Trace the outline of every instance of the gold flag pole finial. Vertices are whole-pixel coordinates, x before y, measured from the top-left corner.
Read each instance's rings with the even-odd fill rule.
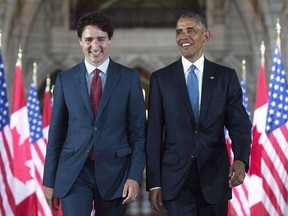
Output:
[[[246,82],[246,61],[244,58],[242,61],[242,74],[244,82]]]
[[[50,92],[51,79],[49,74],[48,73],[46,80],[46,86]]]
[[[38,66],[36,62],[33,62],[33,79],[35,87],[36,89],[37,87],[37,76]]]
[[[22,61],[22,51],[21,46],[19,46],[18,55],[18,60],[21,61]]]
[[[279,22],[279,18],[278,17],[276,26],[277,36],[277,40],[279,48],[280,52],[281,50],[281,36],[280,38],[281,34],[281,26]]]
[[[260,49],[261,55],[261,63],[264,67],[265,61],[265,45],[263,40],[261,43]]]

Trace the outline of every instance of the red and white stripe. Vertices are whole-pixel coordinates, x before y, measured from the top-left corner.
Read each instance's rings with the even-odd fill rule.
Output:
[[[246,176],[244,183],[236,187],[232,187],[232,198],[228,203],[228,215],[231,216],[245,216],[250,215],[249,200],[248,194],[247,183],[249,180],[249,176]],[[228,134],[226,134],[226,144],[229,154],[231,165],[233,161],[234,156],[232,151],[231,140]]]
[[[263,204],[270,215],[276,215],[283,216],[288,214],[288,153],[288,122],[286,124],[277,129],[267,136],[266,136],[263,144],[263,148],[261,164],[261,171],[263,175],[263,190],[264,188]]]
[[[0,134],[0,144],[1,142],[0,149],[0,180],[1,184],[0,185],[0,215],[15,215],[15,200],[13,195],[13,191],[14,185],[13,186],[14,179],[13,172],[12,174],[13,165],[13,161],[11,153],[12,149],[12,141],[10,129],[9,125],[6,125],[3,129]]]

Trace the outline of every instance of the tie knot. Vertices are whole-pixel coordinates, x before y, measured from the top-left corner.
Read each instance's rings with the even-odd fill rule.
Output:
[[[100,71],[97,67],[94,71],[94,76],[98,77],[100,73]]]
[[[196,66],[193,64],[190,66],[190,72],[194,73],[195,71]]]

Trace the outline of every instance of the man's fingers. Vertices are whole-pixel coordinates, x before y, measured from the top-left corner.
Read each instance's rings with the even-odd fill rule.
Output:
[[[156,189],[151,191],[150,191],[149,195],[149,199],[151,208],[157,212],[158,213],[163,213],[164,211],[164,207],[162,198],[162,194],[161,190]]]
[[[124,198],[127,196],[128,192],[128,185],[125,184],[123,189],[122,196]]]
[[[131,179],[128,179],[125,184],[123,190],[123,192],[122,197],[125,198],[122,203],[123,204],[128,204],[132,202],[137,198],[139,191],[139,186],[138,182]]]

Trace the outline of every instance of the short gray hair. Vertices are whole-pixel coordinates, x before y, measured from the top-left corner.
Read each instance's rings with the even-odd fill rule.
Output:
[[[208,29],[207,23],[205,18],[199,14],[194,12],[186,12],[180,16],[179,19],[184,18],[194,18],[201,22],[201,23],[205,29],[205,30],[209,30]]]

